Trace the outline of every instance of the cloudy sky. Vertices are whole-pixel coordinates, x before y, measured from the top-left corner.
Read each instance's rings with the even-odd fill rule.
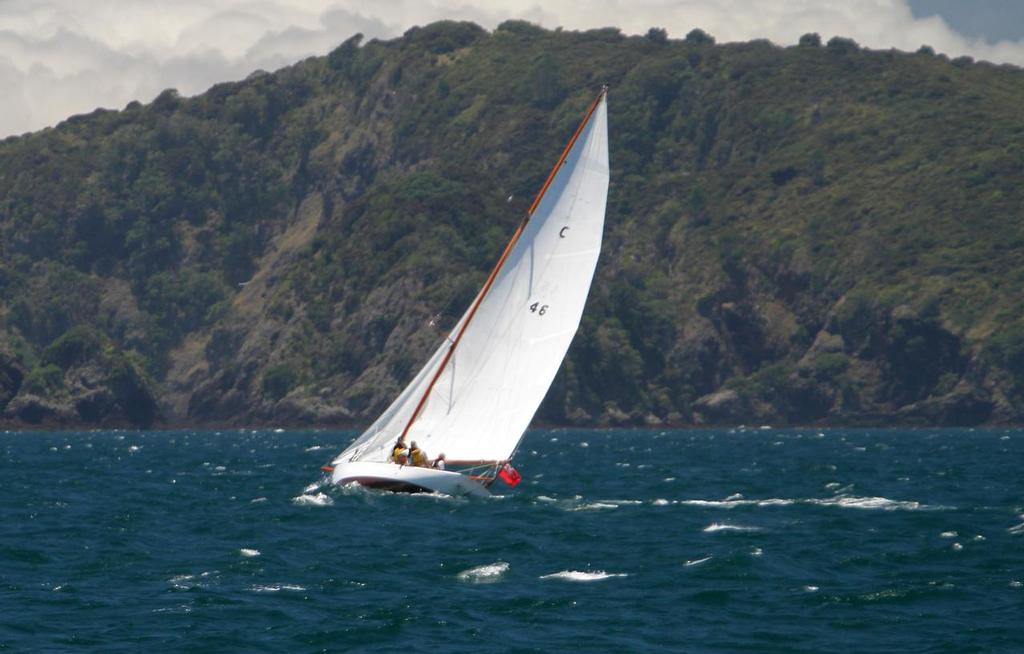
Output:
[[[869,47],[914,51],[923,43],[952,56],[965,54],[995,62],[1024,65],[1024,0],[377,0],[370,2],[351,0],[0,0],[0,137],[50,126],[69,116],[99,107],[120,108],[134,98],[146,102],[170,86],[187,95],[199,93],[218,81],[241,79],[255,69],[272,70],[310,55],[323,54],[354,33],[383,38],[396,37],[412,26],[444,18],[472,20],[490,29],[507,18],[523,18],[550,28],[582,29],[615,25],[627,33],[644,33],[651,26],[665,27],[676,39],[698,26],[722,42],[766,38],[783,45],[794,44],[802,33],[819,32],[825,39],[841,34]]]

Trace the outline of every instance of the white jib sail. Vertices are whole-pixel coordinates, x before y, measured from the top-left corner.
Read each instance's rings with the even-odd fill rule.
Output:
[[[335,464],[344,461],[387,461],[393,442],[401,435],[426,392],[430,393],[406,434],[432,457],[443,452],[449,460],[505,460],[510,458],[553,381],[579,325],[601,246],[609,176],[606,99],[603,95],[544,194],[475,314],[466,313],[419,373],[372,426],[334,460]],[[444,360],[466,320],[471,319],[451,356]],[[441,365],[445,365],[434,385],[430,386]]]

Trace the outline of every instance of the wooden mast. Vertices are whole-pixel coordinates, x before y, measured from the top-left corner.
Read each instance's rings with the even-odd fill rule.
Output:
[[[476,298],[455,338],[450,340],[450,346],[427,388],[410,417],[400,436],[404,439],[421,411],[440,376],[445,368],[477,310],[493,284],[499,272],[524,230],[526,225],[542,199],[592,115],[608,91],[605,85],[589,107],[584,117],[574,133],[531,204],[522,220]]]

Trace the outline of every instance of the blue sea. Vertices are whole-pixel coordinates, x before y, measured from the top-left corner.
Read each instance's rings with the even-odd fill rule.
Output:
[[[540,430],[528,432],[515,459],[524,481],[514,489],[497,485],[495,497],[483,500],[323,487],[319,469],[354,437],[353,432],[307,431],[0,433],[0,651],[37,652],[647,652],[1024,652],[1024,432],[1017,430],[738,429],[730,430]]]

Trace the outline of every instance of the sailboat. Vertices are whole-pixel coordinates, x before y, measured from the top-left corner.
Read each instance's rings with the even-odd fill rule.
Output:
[[[606,88],[601,88],[472,304],[419,372],[376,421],[326,467],[334,484],[353,484],[399,492],[438,492],[451,495],[489,495],[488,488],[498,476],[513,483],[520,477],[509,466],[524,433],[554,379],[580,323],[601,246],[609,178]],[[434,456],[444,455],[445,469],[400,464],[391,460],[392,448],[400,437]]]

